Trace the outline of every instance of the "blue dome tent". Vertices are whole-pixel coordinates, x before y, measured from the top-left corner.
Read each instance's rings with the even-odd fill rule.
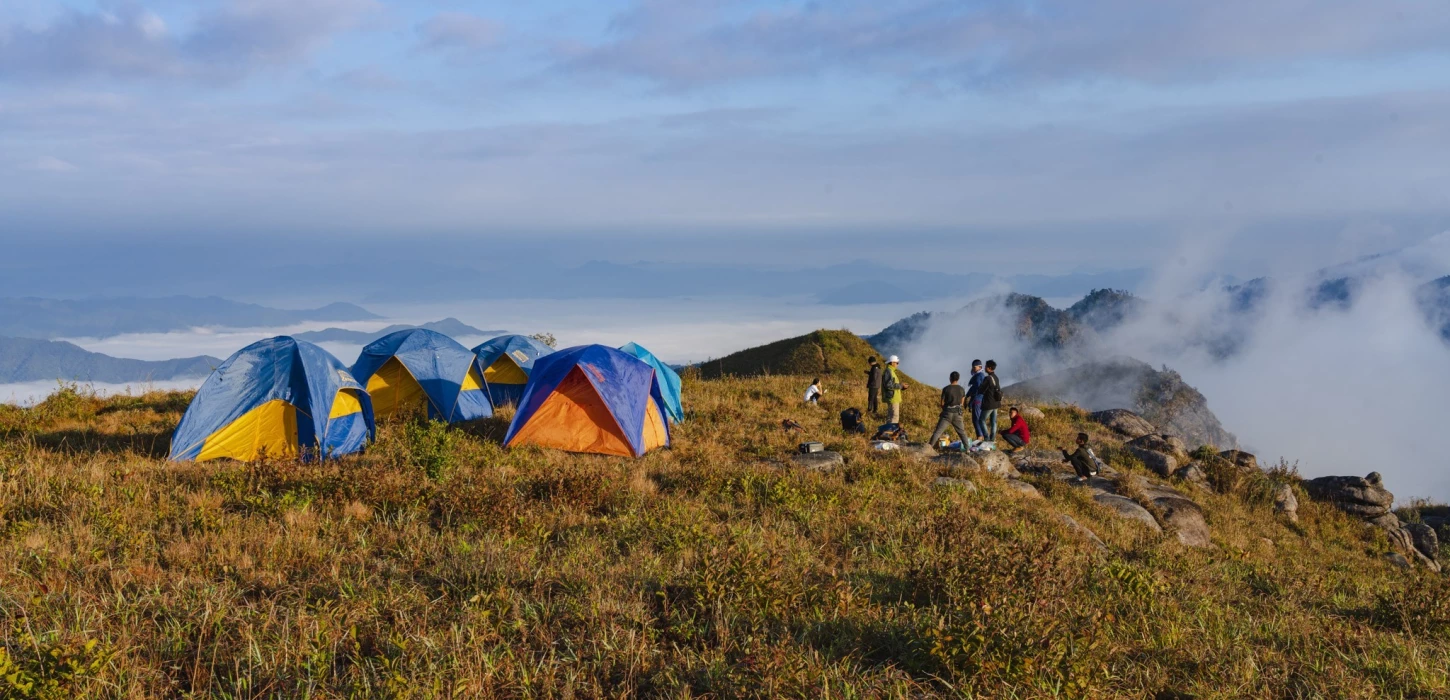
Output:
[[[352,368],[353,377],[365,386],[373,401],[375,414],[379,418],[408,412],[447,422],[465,421],[492,416],[492,406],[485,392],[484,380],[474,364],[475,354],[445,335],[428,329],[414,328],[391,333],[367,345]]]
[[[476,356],[476,365],[483,377],[492,403],[495,408],[508,404],[518,404],[524,392],[536,360],[554,352],[552,348],[534,339],[520,335],[505,335],[491,339],[472,349]]]

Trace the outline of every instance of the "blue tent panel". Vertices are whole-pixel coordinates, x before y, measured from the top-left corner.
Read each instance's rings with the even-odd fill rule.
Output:
[[[621,347],[620,350],[650,364],[655,369],[669,418],[673,422],[681,422],[684,416],[682,406],[681,379],[677,372],[661,361],[648,350],[636,343],[632,342]]]
[[[618,425],[636,456],[642,456],[647,450],[644,435],[646,416],[650,402],[654,402],[661,416],[667,415],[667,410],[653,366],[621,351],[601,345],[589,345],[566,349],[538,358],[505,440],[506,446],[574,369],[581,369]],[[665,440],[668,445],[668,428],[666,424]]]
[[[283,401],[295,409],[297,447],[304,458],[338,456],[360,450],[374,434],[371,403],[364,389],[341,362],[318,346],[286,336],[279,336],[252,344],[233,354],[208,377],[193,399],[173,436],[170,459],[181,461],[196,459],[210,436],[227,427],[244,415],[272,401]],[[353,390],[362,409],[348,417],[330,418],[334,400],[342,389]]]
[[[414,328],[391,333],[367,345],[352,368],[352,375],[365,387],[376,372],[396,356],[428,396],[428,414],[430,418],[450,422],[470,420],[492,416],[492,408],[484,396],[482,388],[464,391],[463,386],[474,363],[475,354],[445,335],[428,329]]]

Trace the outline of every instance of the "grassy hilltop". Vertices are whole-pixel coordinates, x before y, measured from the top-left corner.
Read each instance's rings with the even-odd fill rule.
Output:
[[[161,461],[188,395],[171,393],[101,400],[68,390],[31,409],[0,407],[0,697],[497,697],[1158,697],[1162,698],[1443,697],[1450,695],[1450,588],[1443,577],[1391,568],[1384,537],[1301,495],[1298,525],[1279,520],[1254,482],[1196,494],[1212,526],[1213,547],[1195,550],[1112,515],[1077,490],[1049,477],[1027,477],[1046,498],[1027,498],[989,474],[967,474],[980,490],[929,488],[945,468],[892,453],[880,458],[836,429],[836,411],[865,402],[862,382],[845,367],[817,409],[801,406],[802,376],[685,378],[687,421],[674,431],[674,447],[634,461],[499,447],[504,419],[455,428],[408,422],[386,424],[368,454],[327,464],[172,464]],[[1050,408],[1034,426],[1035,446],[1062,447],[1079,429],[1090,432],[1111,464],[1129,474],[1145,473],[1104,429],[1073,408]],[[835,474],[803,471],[785,461],[798,440],[777,426],[789,416],[848,460]],[[931,428],[935,391],[909,390],[905,421],[918,436]],[[1063,524],[1066,513],[1102,537],[1106,552]]]

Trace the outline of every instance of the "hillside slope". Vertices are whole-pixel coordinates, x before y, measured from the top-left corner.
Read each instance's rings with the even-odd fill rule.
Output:
[[[1450,693],[1450,587],[1444,577],[1393,566],[1385,536],[1307,495],[1291,472],[1275,472],[1217,491],[1174,482],[1208,517],[1206,548],[1118,515],[1120,508],[1155,508],[1160,486],[1108,431],[1074,409],[1049,407],[1032,427],[1039,456],[1086,430],[1126,491],[1109,505],[1041,470],[1017,480],[868,449],[864,439],[840,434],[834,412],[865,397],[855,381],[826,396],[820,409],[800,405],[794,376],[685,380],[691,419],[673,429],[673,447],[633,461],[499,447],[503,420],[463,426],[385,422],[368,454],[328,463],[168,463],[159,461],[189,396],[163,393],[103,400],[65,391],[33,409],[0,408],[0,588],[11,603],[0,607],[1,695],[65,697],[253,696],[658,697],[964,697],[995,698],[1444,697]],[[791,467],[788,456],[803,439],[822,440],[845,459],[834,472]],[[931,395],[909,395],[904,422],[918,435],[935,419]],[[1299,495],[1297,522],[1276,515],[1265,489],[1279,484]],[[785,434],[778,425],[787,416],[803,424],[805,434]]]
[[[861,378],[863,385],[869,357],[875,356],[879,359],[883,356],[864,339],[846,330],[823,330],[741,351],[724,357],[703,362],[698,365],[702,378],[719,378],[723,376],[743,377],[769,375],[820,376]]]
[[[109,383],[122,383],[156,381],[207,376],[222,361],[214,357],[204,356],[157,361],[149,361],[121,358],[88,351],[69,342],[0,337],[0,383],[60,380]]]

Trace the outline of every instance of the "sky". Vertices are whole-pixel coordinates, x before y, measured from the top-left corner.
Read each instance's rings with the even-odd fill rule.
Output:
[[[842,0],[827,3],[706,0],[594,0],[511,2],[364,0],[5,0],[0,15],[0,238],[65,248],[76,244],[131,245],[165,258],[179,239],[213,252],[241,239],[237,260],[299,239],[362,246],[407,239],[443,251],[450,241],[581,241],[592,256],[609,257],[611,241],[639,240],[620,255],[679,257],[683,251],[748,260],[774,240],[796,255],[855,257],[885,240],[930,266],[947,240],[1000,250],[997,265],[1125,267],[1157,262],[1191,240],[1211,240],[1228,250],[1228,264],[1262,275],[1265,259],[1401,247],[1450,227],[1450,5],[1440,0],[1221,0],[1217,2]],[[832,244],[849,233],[851,252]]]

